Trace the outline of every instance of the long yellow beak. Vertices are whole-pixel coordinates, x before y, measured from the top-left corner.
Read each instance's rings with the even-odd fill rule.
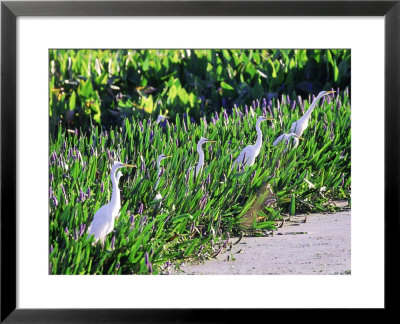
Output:
[[[298,139],[302,140],[306,140],[304,138],[300,137],[298,137]]]
[[[270,117],[266,117],[266,120],[274,120],[274,118]]]
[[[129,167],[136,168],[136,165],[124,164],[122,164],[126,167]]]
[[[325,95],[333,93],[335,93],[335,91],[327,91],[325,94]]]
[[[169,156],[165,156],[165,158],[171,158],[172,156],[170,154]]]
[[[209,140],[206,142],[211,143],[216,143],[216,141]]]

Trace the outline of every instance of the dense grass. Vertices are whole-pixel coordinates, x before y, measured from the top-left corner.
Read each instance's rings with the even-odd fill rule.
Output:
[[[168,266],[190,258],[205,258],[214,256],[226,246],[229,237],[243,230],[248,219],[253,229],[264,230],[274,229],[274,222],[282,213],[336,210],[330,199],[350,199],[351,184],[350,137],[350,103],[347,91],[324,97],[314,111],[309,126],[303,135],[304,139],[297,148],[284,153],[284,144],[274,148],[271,143],[280,133],[288,131],[291,123],[299,118],[309,105],[310,99],[293,101],[284,96],[278,100],[254,102],[252,108],[238,107],[209,116],[209,122],[202,118],[199,123],[192,122],[190,114],[176,114],[176,119],[157,124],[151,118],[142,120],[137,117],[126,118],[121,126],[105,131],[99,126],[94,126],[88,133],[84,130],[68,131],[61,126],[50,141],[49,164],[49,186],[50,274],[158,274],[167,272]],[[109,201],[111,193],[110,168],[113,160],[137,164],[137,169],[121,169],[124,174],[120,182],[122,208],[112,233],[108,235],[104,248],[88,240],[86,232],[96,210]],[[263,147],[254,165],[243,170],[231,169],[232,162],[244,146],[255,143],[255,121],[259,115],[274,117],[274,121],[262,123]],[[187,177],[187,170],[197,162],[196,144],[201,136],[218,142],[203,145],[205,153],[205,168],[198,178]],[[162,162],[164,170],[158,189],[164,198],[161,203],[154,201],[156,178],[156,159],[159,154],[173,155]],[[268,185],[273,191],[267,203],[263,196]]]

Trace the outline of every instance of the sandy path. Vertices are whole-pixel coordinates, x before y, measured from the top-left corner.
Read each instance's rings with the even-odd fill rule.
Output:
[[[180,274],[304,274],[350,274],[351,264],[351,232],[350,227],[351,223],[350,210],[331,214],[318,214],[308,215],[306,223],[287,223],[270,237],[243,237],[239,243],[233,246],[232,250],[219,255],[216,259],[207,261],[203,264],[182,266]],[[235,237],[231,242],[236,242]],[[293,234],[297,232],[305,234]]]

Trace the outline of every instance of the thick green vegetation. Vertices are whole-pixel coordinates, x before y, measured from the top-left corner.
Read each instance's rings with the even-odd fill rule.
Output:
[[[310,102],[299,99],[292,101],[285,95],[279,100],[255,100],[250,108],[242,106],[214,113],[196,123],[190,114],[176,114],[175,118],[157,124],[154,119],[137,116],[126,117],[120,126],[105,130],[100,125],[74,131],[58,126],[54,138],[50,136],[49,169],[49,194],[50,274],[155,274],[166,273],[169,265],[191,258],[205,258],[214,256],[226,246],[229,237],[249,227],[259,231],[273,229],[275,220],[280,218],[282,213],[292,213],[300,211],[325,211],[336,210],[330,199],[349,199],[351,187],[350,132],[350,103],[347,91],[325,97],[316,107],[299,146],[284,153],[285,144],[273,147],[272,142],[280,134],[288,131],[291,123],[299,118]],[[87,239],[86,231],[97,209],[108,202],[111,194],[110,167],[113,160],[137,164],[137,169],[121,169],[124,174],[120,182],[122,207],[113,232],[109,234],[104,247]],[[274,121],[261,123],[263,134],[263,147],[254,165],[243,169],[231,168],[231,164],[244,146],[254,143],[256,138],[255,121],[259,115],[273,117]],[[201,136],[217,142],[204,145],[205,167],[200,177],[194,178],[186,171],[197,162],[196,144]],[[162,162],[163,172],[158,190],[164,198],[161,203],[154,200],[156,193],[154,189],[157,180],[156,159],[159,154],[173,155]],[[267,187],[274,193],[265,198]]]

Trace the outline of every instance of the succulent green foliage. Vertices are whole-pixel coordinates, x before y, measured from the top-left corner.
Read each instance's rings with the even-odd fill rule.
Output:
[[[120,125],[126,117],[147,118],[151,115],[167,114],[174,120],[176,115],[190,110],[190,115],[197,123],[202,116],[207,117],[223,108],[229,109],[235,104],[239,106],[250,105],[253,99],[264,97],[268,99],[280,98],[283,93],[287,95],[294,101],[299,95],[305,98],[322,90],[350,87],[351,51],[346,49],[286,50],[134,50],[66,50],[58,49],[49,51],[50,67],[49,71],[50,103],[50,133],[54,136],[61,121],[63,126],[73,129],[77,127],[87,128],[92,123],[100,124],[104,127]]]
[[[351,165],[350,102],[347,91],[328,96],[319,102],[297,148],[284,153],[285,144],[273,147],[272,142],[280,133],[288,131],[292,122],[298,119],[310,104],[310,100],[291,101],[285,95],[278,100],[256,102],[250,107],[234,107],[230,111],[221,110],[195,123],[190,111],[184,114],[176,113],[175,118],[157,124],[152,118],[133,115],[123,120],[122,126],[105,130],[93,120],[94,125],[87,131],[81,130],[71,131],[59,126],[54,137],[50,137],[49,166],[49,231],[50,235],[49,270],[51,274],[165,274],[169,265],[193,258],[210,258],[226,246],[228,238],[243,230],[243,219],[249,210],[257,212],[251,227],[262,230],[274,229],[274,221],[283,213],[336,210],[329,200],[338,198],[349,199],[351,190]],[[110,200],[111,192],[110,167],[113,160],[136,164],[138,169],[122,169],[123,175],[120,181],[121,199],[120,215],[116,220],[113,232],[108,235],[104,247],[87,239],[87,229],[96,211]],[[138,65],[134,52],[114,57],[111,61],[97,72],[93,63],[91,67],[92,77],[59,95],[69,97],[65,110],[90,102],[85,108],[91,110],[90,116],[94,117],[100,92],[110,84],[102,75],[112,67],[113,74],[117,70],[118,57],[127,66]],[[231,168],[232,162],[243,148],[256,140],[255,124],[257,117],[263,114],[275,119],[261,124],[263,135],[263,147],[254,165],[243,169]],[[218,143],[204,144],[205,166],[201,175],[194,179],[187,171],[197,162],[196,144],[201,135]],[[145,73],[159,64],[165,68],[187,55],[186,51],[177,51],[175,56],[166,56],[158,63],[150,59],[141,62],[140,69]],[[157,181],[156,161],[158,154],[173,155],[162,162],[163,174],[157,189],[164,196],[161,202],[155,201],[154,187]],[[216,61],[216,56],[201,58],[200,53],[190,68],[207,78],[208,62]],[[165,94],[171,92],[165,101],[186,100],[179,92],[180,86],[171,75],[166,79],[169,85]],[[72,62],[73,70],[83,74],[88,72],[88,65],[77,60]],[[272,203],[266,202],[263,195],[268,184],[276,198]],[[222,51],[218,57],[225,60],[236,56],[229,51]],[[62,75],[68,75],[69,70],[65,63],[58,67]],[[136,80],[133,72],[129,77],[140,83],[140,78]],[[222,88],[232,92],[227,83]],[[68,60],[69,52],[65,52],[64,59]],[[259,55],[254,61],[262,61]]]

